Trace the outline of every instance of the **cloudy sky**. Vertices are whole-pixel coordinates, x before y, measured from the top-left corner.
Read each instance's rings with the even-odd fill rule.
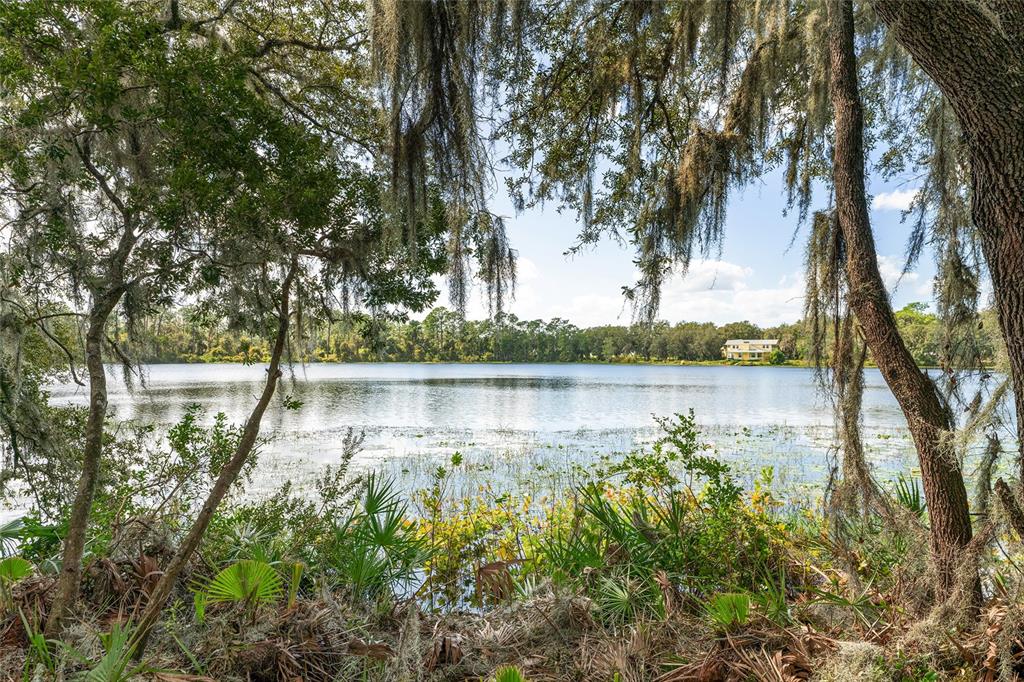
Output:
[[[722,253],[713,260],[695,261],[686,275],[675,275],[664,290],[659,318],[670,322],[691,321],[723,323],[745,319],[764,326],[799,320],[803,305],[803,257],[808,227],[802,227],[790,247],[796,224],[794,215],[784,216],[785,196],[781,176],[774,174],[735,197],[729,205]],[[584,252],[567,257],[564,252],[573,245],[578,226],[573,215],[550,207],[515,215],[507,196],[496,196],[491,210],[507,216],[509,236],[519,255],[519,283],[509,311],[524,319],[561,317],[581,326],[630,323],[631,310],[622,297],[621,286],[633,284],[637,278],[630,249],[607,240]],[[903,181],[886,182],[873,177],[868,188],[873,195],[871,215],[883,274],[897,308],[911,301],[931,302],[933,269],[930,253],[925,253],[915,271],[901,275],[909,227],[900,220],[915,193],[911,182]],[[478,287],[467,316],[476,320],[487,316],[487,305]],[[443,304],[447,297],[445,292],[438,304]],[[826,199],[820,191],[819,202]]]

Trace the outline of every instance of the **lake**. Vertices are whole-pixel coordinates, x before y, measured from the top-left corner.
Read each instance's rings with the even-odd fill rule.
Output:
[[[364,448],[354,461],[359,468],[382,468],[397,475],[409,488],[426,484],[435,467],[461,451],[467,472],[460,481],[467,492],[485,483],[509,483],[540,491],[554,485],[546,476],[560,476],[573,463],[585,466],[616,457],[658,436],[652,417],[693,410],[703,428],[704,440],[749,483],[766,466],[774,467],[776,484],[789,494],[812,498],[820,493],[833,449],[832,410],[818,389],[813,369],[776,367],[568,364],[378,364],[312,364],[287,371],[278,392],[303,402],[299,410],[286,410],[277,399],[264,417],[264,432],[271,440],[263,447],[254,483],[257,491],[270,490],[289,478],[302,485],[340,456],[342,439],[349,428],[365,432]],[[110,407],[117,417],[167,426],[177,421],[189,404],[201,404],[207,421],[223,411],[231,422],[243,423],[262,386],[264,367],[223,364],[168,364],[145,367],[143,384],[126,387],[119,368],[110,367]],[[882,480],[913,468],[913,451],[902,414],[876,369],[867,369],[863,415],[864,439],[870,461]],[[52,387],[54,402],[85,403],[87,391],[71,384]]]

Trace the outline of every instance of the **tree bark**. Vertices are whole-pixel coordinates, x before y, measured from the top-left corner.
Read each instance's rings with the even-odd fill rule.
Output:
[[[68,529],[64,542],[61,571],[58,578],[55,596],[51,604],[45,627],[45,633],[48,638],[55,638],[59,635],[64,615],[78,597],[88,521],[97,486],[101,461],[107,406],[107,387],[102,348],[106,323],[121,294],[107,294],[94,300],[85,337],[85,352],[90,394],[89,409],[85,430],[81,472],[68,523]]]
[[[992,473],[1001,450],[1001,443],[995,432],[987,434],[987,445],[981,461],[978,466],[976,475],[974,511],[981,521],[987,521],[989,517],[990,500],[992,489]]]
[[[290,314],[289,307],[291,287],[298,270],[297,257],[293,259],[282,286],[281,300],[278,309],[278,329],[263,391],[247,420],[237,447],[229,461],[224,465],[191,527],[170,561],[150,596],[146,608],[136,626],[129,648],[136,659],[141,658],[149,635],[160,616],[163,608],[179,576],[198,547],[219,505],[237,479],[257,441],[263,416],[274,394],[281,371],[280,366],[286,343]]]
[[[879,269],[866,200],[863,135],[863,117],[854,44],[853,0],[833,0],[829,6],[830,96],[834,112],[835,132],[833,174],[837,221],[845,244],[850,306],[861,325],[865,340],[879,369],[902,409],[918,453],[931,526],[931,549],[938,573],[937,592],[941,599],[950,596],[954,590],[957,556],[970,543],[971,531],[967,493],[958,463],[949,448],[943,445],[943,437],[951,428],[951,419],[933,384],[918,368],[900,336]]]
[[[1023,542],[1024,540],[1024,511],[1022,511],[1017,499],[1006,483],[1001,479],[995,484],[995,491],[1002,504],[1010,525],[1017,533]]]
[[[972,219],[979,234],[983,252],[990,273],[1000,326],[1007,347],[1016,408],[1018,451],[1017,465],[1019,481],[1024,482],[1024,3],[1019,0],[991,0],[984,5],[974,0],[873,0],[874,8],[898,41],[933,80],[954,109],[970,152]]]

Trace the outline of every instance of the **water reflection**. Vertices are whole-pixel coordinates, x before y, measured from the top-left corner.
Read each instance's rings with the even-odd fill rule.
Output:
[[[262,470],[276,481],[281,471],[301,473],[338,458],[345,431],[350,427],[368,433],[361,462],[368,465],[398,458],[434,460],[458,449],[469,455],[505,450],[527,460],[541,452],[571,452],[576,459],[627,449],[654,436],[652,416],[693,410],[722,456],[745,464],[750,469],[766,464],[792,468],[795,479],[819,480],[831,441],[832,409],[818,394],[813,371],[801,368],[574,365],[393,364],[320,364],[291,368],[279,391],[303,403],[301,410],[284,410],[278,400],[266,413],[264,431],[275,438],[264,450]],[[179,419],[189,404],[200,404],[209,420],[220,411],[235,423],[243,422],[262,387],[265,367],[234,365],[154,365],[146,369],[145,386],[128,390],[117,371],[111,371],[110,407],[117,417],[167,426]],[[911,452],[902,413],[876,370],[867,370],[863,416],[869,455],[879,466],[892,469],[909,467]],[[52,387],[55,402],[85,403],[87,395],[80,387],[69,385]]]

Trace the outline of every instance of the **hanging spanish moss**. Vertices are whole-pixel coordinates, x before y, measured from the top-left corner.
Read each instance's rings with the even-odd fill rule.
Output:
[[[820,38],[821,21],[814,4],[713,2],[640,3],[617,0],[575,0],[568,2],[469,2],[370,0],[375,74],[390,117],[390,165],[396,212],[408,219],[424,210],[423,199],[430,178],[444,186],[445,198],[471,214],[484,213],[492,189],[490,139],[499,139],[508,147],[510,163],[525,173],[510,182],[514,202],[520,209],[553,200],[576,211],[580,221],[578,248],[609,234],[634,245],[639,279],[627,289],[637,321],[653,322],[660,304],[660,290],[671,273],[684,273],[693,257],[720,253],[729,192],[783,162],[791,201],[802,217],[808,212],[813,179],[821,175],[827,117],[827,63]],[[485,279],[495,273],[493,251],[473,252],[490,295],[510,290],[502,282]],[[450,287],[459,303],[467,269],[456,267]],[[452,241],[449,251],[454,264],[469,251]],[[502,114],[488,135],[487,107]]]
[[[960,389],[964,373],[983,369],[982,352],[977,334],[981,321],[978,311],[980,292],[981,258],[970,214],[966,153],[954,115],[946,100],[937,94],[929,93],[923,100],[926,107],[922,128],[926,135],[924,181],[917,193],[912,207],[913,229],[907,260],[908,269],[918,258],[925,242],[932,245],[936,262],[935,294],[937,311],[942,324],[940,356],[945,392],[949,399],[969,404],[976,396],[964,396]]]
[[[837,225],[834,210],[817,211],[813,216],[805,257],[805,282],[806,290],[804,315],[811,340],[809,353],[822,383],[827,384],[825,373],[830,358],[829,347],[837,344],[839,321],[842,315],[845,289],[845,253],[841,233]]]
[[[936,311],[942,326],[938,360],[943,374],[939,383],[946,401],[966,407],[968,412],[988,393],[985,384],[966,395],[964,377],[985,370],[983,358],[989,354],[980,337],[982,322],[979,312],[983,260],[971,216],[969,170],[966,145],[952,108],[929,78],[925,76],[882,25],[866,26],[867,45],[864,53],[871,68],[865,73],[866,92],[876,106],[879,135],[890,144],[879,166],[888,175],[903,175],[909,169],[921,179],[905,216],[911,227],[904,268],[905,272],[913,268],[928,249],[933,254],[937,272],[934,282]],[[869,13],[865,24],[878,20]]]
[[[468,304],[469,294],[470,267],[466,241],[464,219],[452,220],[447,245],[447,250],[449,262],[448,272],[449,292],[449,301],[452,306],[459,314],[464,316]]]
[[[504,302],[514,296],[516,273],[516,251],[510,247],[507,237],[504,220],[500,217],[487,213],[477,215],[475,229],[477,236],[477,248],[481,270],[480,277],[486,285],[490,316],[496,318],[502,314]]]
[[[833,350],[832,388],[839,441],[843,454],[841,475],[827,496],[834,513],[850,515],[859,514],[865,515],[876,514],[891,517],[892,510],[888,499],[872,475],[866,459],[861,435],[861,411],[864,387],[864,366],[868,351],[859,333],[854,315],[847,309],[837,325],[836,344]]]
[[[449,283],[453,304],[461,313],[466,307],[468,280],[467,255],[475,254],[492,310],[500,311],[504,303],[493,298],[511,293],[515,267],[499,264],[515,254],[507,246],[503,223],[487,218],[487,199],[493,188],[491,162],[481,108],[497,96],[498,71],[506,53],[520,54],[528,4],[520,1],[470,2],[370,0],[367,6],[372,36],[374,66],[382,100],[389,114],[391,182],[394,215],[405,217],[405,239],[415,243],[417,223],[429,211],[429,186],[436,181],[452,213],[451,235],[448,241],[450,262]],[[472,230],[462,229],[465,220],[476,222]],[[462,239],[475,238],[478,249]],[[495,256],[504,247],[501,260]],[[494,235],[483,233],[493,227]]]
[[[1001,442],[997,433],[993,431],[986,435],[986,444],[984,452],[975,474],[975,492],[973,510],[983,520],[987,520],[989,514],[993,473],[1002,448]]]
[[[834,211],[817,211],[812,219],[810,236],[806,252],[806,278],[805,322],[808,326],[811,340],[810,354],[821,387],[833,402],[836,438],[842,459],[830,473],[827,500],[833,518],[880,513],[889,514],[889,503],[869,470],[861,437],[861,410],[863,394],[863,372],[868,350],[860,335],[856,319],[846,302],[848,288],[845,271],[845,249]]]

